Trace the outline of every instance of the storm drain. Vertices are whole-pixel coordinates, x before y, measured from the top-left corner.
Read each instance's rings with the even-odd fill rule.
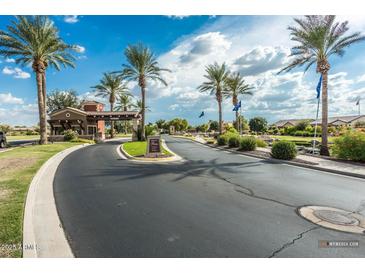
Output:
[[[314,206],[305,206],[298,209],[298,213],[304,218],[320,226],[340,231],[361,234],[365,234],[365,216],[361,215],[356,212],[351,212],[340,209],[328,207]]]

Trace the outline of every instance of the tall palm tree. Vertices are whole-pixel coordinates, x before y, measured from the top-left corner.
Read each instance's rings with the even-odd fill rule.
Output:
[[[333,55],[343,56],[346,48],[353,44],[364,40],[365,38],[359,31],[349,35],[344,34],[349,30],[347,21],[340,23],[335,21],[335,16],[331,15],[325,16],[306,16],[303,18],[295,18],[294,20],[298,26],[289,26],[291,40],[299,44],[293,47],[291,55],[295,57],[293,61],[279,72],[288,71],[296,67],[300,67],[306,64],[305,72],[314,64],[316,64],[316,72],[321,74],[322,78],[322,140],[320,153],[323,155],[329,155],[328,144],[328,95],[327,91],[328,81],[328,72],[330,69],[329,57]]]
[[[125,53],[126,58],[128,63],[123,65],[122,75],[128,80],[137,82],[141,90],[141,112],[142,116],[141,127],[141,140],[145,140],[145,107],[146,93],[147,81],[151,80],[159,82],[166,86],[168,85],[161,75],[161,72],[170,70],[164,69],[159,67],[155,57],[151,50],[147,47],[141,44],[135,45],[130,45],[126,48]]]
[[[91,87],[97,92],[95,96],[105,97],[103,98],[107,97],[109,101],[110,105],[110,111],[113,112],[114,110],[114,105],[116,101],[116,99],[120,94],[128,92],[128,89],[120,76],[110,73],[105,73],[104,72],[103,77],[98,85]],[[114,121],[111,121],[111,138],[114,138]]]
[[[9,58],[14,58],[17,64],[26,65],[30,65],[35,73],[36,77],[38,101],[40,132],[40,144],[47,144],[46,95],[46,70],[49,66],[59,71],[61,66],[65,67],[69,66],[74,67],[74,63],[75,57],[71,54],[71,50],[77,50],[76,46],[66,44],[58,35],[58,30],[54,25],[53,21],[46,16],[17,16],[8,27],[6,31],[0,31],[0,55]]]
[[[133,97],[134,96],[129,93],[122,93],[118,98],[117,107],[116,105],[116,110],[121,111],[127,111],[131,108],[136,107],[132,99]]]
[[[223,95],[222,93],[225,89],[225,83],[229,75],[228,69],[224,63],[220,65],[217,62],[212,65],[208,65],[205,70],[207,74],[203,76],[209,80],[201,84],[198,88],[200,92],[210,92],[211,95],[215,95],[216,99],[218,103],[219,117],[219,133],[222,134],[222,99]]]
[[[233,73],[227,77],[226,82],[225,80],[226,89],[223,93],[224,97],[227,98],[232,98],[232,102],[235,107],[238,103],[238,96],[241,95],[253,95],[252,91],[250,91],[254,89],[248,85],[238,71],[237,73]],[[236,127],[238,131],[239,129],[238,117],[239,117],[238,111],[237,109],[235,113],[236,119]]]

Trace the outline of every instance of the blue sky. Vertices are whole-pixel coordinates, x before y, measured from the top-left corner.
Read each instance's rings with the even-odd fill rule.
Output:
[[[149,83],[148,90],[147,104],[151,109],[146,119],[152,122],[158,119],[170,119],[178,116],[188,119],[191,124],[203,123],[211,119],[217,120],[217,104],[212,95],[199,93],[196,88],[204,79],[204,67],[214,61],[227,63],[232,71],[240,71],[254,88],[254,96],[241,98],[243,102],[243,112],[246,117],[263,116],[273,123],[276,119],[311,117],[315,116],[315,89],[318,79],[314,67],[305,75],[299,70],[277,76],[276,72],[287,63],[292,43],[289,38],[287,26],[293,23],[292,16],[188,16],[184,17],[150,16],[51,16],[66,43],[80,45],[75,69],[70,68],[57,72],[50,69],[47,73],[47,87],[49,92],[55,89],[74,89],[83,98],[102,100],[97,98],[90,87],[97,84],[103,72],[119,70],[124,62],[123,50],[129,44],[143,42],[153,50],[161,66],[173,71],[164,75],[170,86],[166,88],[156,83]],[[30,68],[17,66],[14,62],[0,57],[0,122],[15,125],[35,125],[38,119],[35,78]],[[330,102],[329,109],[330,115],[356,114],[355,100],[359,97],[365,97],[365,42],[349,48],[343,58],[331,57],[330,84],[329,88]],[[365,31],[365,20],[356,16],[346,17],[340,16],[338,20],[350,20],[350,31]],[[231,102],[227,99],[224,103],[224,120],[232,120],[233,116]],[[4,30],[14,17],[2,16],[0,22],[0,29]],[[132,93],[138,97],[140,92],[135,84],[129,83]],[[203,109],[206,114],[202,119],[197,118]]]

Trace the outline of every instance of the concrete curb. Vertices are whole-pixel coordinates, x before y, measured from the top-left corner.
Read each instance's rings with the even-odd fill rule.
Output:
[[[158,159],[152,158],[151,159],[145,158],[140,159],[140,158],[132,156],[126,152],[123,148],[123,144],[119,145],[117,148],[117,152],[120,156],[123,159],[127,159],[131,161],[146,163],[163,163],[181,161],[182,159],[182,157],[181,157],[172,151],[168,148],[165,142],[166,141],[162,139],[162,145],[164,149],[165,149],[173,155],[172,157]]]
[[[43,257],[48,258],[72,258],[74,256],[66,238],[59,218],[55,202],[53,190],[53,184],[54,176],[59,165],[64,158],[73,152],[88,145],[88,144],[74,146],[62,151],[53,156],[43,164],[34,177],[29,187],[25,204],[23,228],[23,258],[39,258]]]
[[[202,145],[208,146],[208,147],[231,152],[237,154],[264,160],[275,163],[279,163],[305,168],[336,174],[345,176],[354,177],[362,179],[365,179],[365,175],[343,171],[331,169],[320,167],[316,165],[312,165],[301,163],[289,161],[270,158],[265,157],[244,152],[240,151],[237,151],[219,147],[217,147],[213,145],[202,143],[194,140],[190,140],[192,141]]]

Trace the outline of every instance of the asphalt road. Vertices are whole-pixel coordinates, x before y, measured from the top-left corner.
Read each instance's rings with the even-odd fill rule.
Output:
[[[117,142],[110,142],[86,147],[70,155],[62,162],[57,171],[54,183],[55,198],[61,220],[72,249],[76,257],[365,257],[365,236],[339,232],[319,227],[303,219],[296,214],[296,208],[303,205],[319,205],[336,207],[352,211],[356,211],[365,197],[365,180],[347,177],[265,161],[227,152],[220,151],[183,139],[165,137],[167,146],[184,158],[184,162],[168,163],[138,163],[121,159],[116,152]],[[355,240],[360,241],[359,248],[318,248],[318,240]]]

